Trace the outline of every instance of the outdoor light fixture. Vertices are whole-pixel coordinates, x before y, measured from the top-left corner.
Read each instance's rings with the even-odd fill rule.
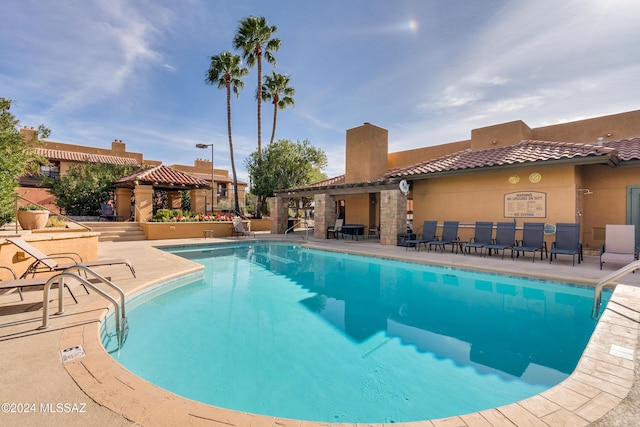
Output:
[[[590,195],[594,193],[589,189],[585,188],[580,188],[576,190],[578,191],[582,191],[583,193],[583,195]]]
[[[214,190],[214,144],[204,144],[198,143],[200,144],[196,144],[196,147],[201,149],[205,149],[209,147],[211,147],[211,200],[211,209],[210,213],[213,215]],[[206,209],[206,199],[205,201],[205,211]]]

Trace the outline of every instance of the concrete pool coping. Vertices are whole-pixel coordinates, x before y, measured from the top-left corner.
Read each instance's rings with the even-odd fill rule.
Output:
[[[116,362],[103,348],[99,339],[99,328],[109,306],[93,293],[88,296],[77,290],[78,305],[66,297],[65,315],[51,316],[49,330],[36,331],[42,320],[42,292],[25,292],[26,303],[21,303],[16,293],[0,295],[0,351],[6,368],[0,383],[4,403],[35,403],[37,411],[0,413],[2,425],[158,425],[325,426],[329,424],[273,418],[226,410],[186,399],[161,389],[130,373]],[[608,425],[609,417],[615,417],[617,425],[636,425],[638,420],[637,405],[638,382],[634,380],[638,364],[638,328],[640,317],[640,273],[623,277],[613,294],[612,301],[601,318],[575,372],[559,385],[529,399],[499,408],[445,419],[395,424],[409,426],[519,426]],[[310,239],[309,245],[313,247],[415,261],[592,284],[614,269],[599,270],[597,257],[586,257],[583,264],[572,267],[570,258],[560,259],[549,264],[548,260],[532,262],[530,257],[516,260],[422,251],[391,246],[381,246],[377,241],[323,240]],[[134,263],[139,278],[134,279],[118,268],[103,269],[114,281],[123,287],[128,296],[167,280],[200,271],[202,266],[159,250],[153,247],[236,241],[240,239],[185,239],[181,240],[100,243],[100,257],[127,257]],[[86,355],[74,360],[61,362],[60,351],[81,344]],[[52,411],[53,403],[84,404],[84,411]],[[259,235],[260,240],[272,238],[268,235]],[[631,357],[627,350],[635,351]]]

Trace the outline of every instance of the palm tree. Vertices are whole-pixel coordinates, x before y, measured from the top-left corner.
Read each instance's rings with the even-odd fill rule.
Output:
[[[240,89],[244,88],[244,84],[241,79],[248,74],[248,69],[242,66],[242,61],[240,57],[228,51],[226,51],[210,58],[210,65],[205,78],[205,84],[216,85],[220,89],[226,88],[227,122],[229,146],[233,178],[234,192],[234,209],[237,214],[240,214],[238,195],[238,187],[234,156],[232,137],[231,114],[231,90],[238,99]]]
[[[239,27],[233,41],[233,45],[235,49],[241,50],[243,59],[245,60],[248,67],[252,67],[257,64],[258,75],[257,80],[257,110],[258,144],[258,152],[260,156],[262,152],[261,135],[262,77],[262,60],[263,56],[270,64],[276,65],[276,60],[272,53],[280,49],[280,40],[271,36],[277,31],[277,27],[268,25],[266,18],[262,17],[249,16],[240,22]]]
[[[295,93],[295,89],[288,86],[290,79],[289,75],[284,75],[273,72],[271,76],[265,76],[264,83],[262,87],[262,98],[265,100],[271,100],[274,108],[272,132],[270,140],[270,144],[273,143],[275,135],[278,109],[284,109],[288,106],[294,106],[295,103],[293,97]]]

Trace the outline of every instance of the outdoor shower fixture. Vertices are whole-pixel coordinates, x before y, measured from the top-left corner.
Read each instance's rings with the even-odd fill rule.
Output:
[[[578,191],[582,191],[583,193],[583,195],[590,195],[594,193],[589,189],[585,188],[580,188],[576,190]]]

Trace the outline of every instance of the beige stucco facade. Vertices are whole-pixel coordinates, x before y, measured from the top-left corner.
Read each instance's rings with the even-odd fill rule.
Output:
[[[613,164],[586,156],[579,160],[571,158],[540,161],[529,159],[519,163],[437,172],[427,172],[406,177],[411,186],[406,210],[413,216],[413,230],[419,233],[423,220],[437,220],[440,225],[447,220],[460,221],[460,239],[467,241],[473,234],[473,224],[477,221],[515,221],[520,228],[525,221],[542,222],[546,224],[567,223],[580,223],[582,244],[587,248],[598,248],[604,241],[605,224],[625,224],[639,222],[640,196],[640,159]],[[346,132],[346,164],[345,179],[341,185],[331,185],[287,190],[278,196],[295,197],[326,192],[331,195],[336,216],[344,214],[345,224],[363,224],[366,229],[379,226],[383,235],[384,225],[394,223],[395,219],[385,218],[385,212],[395,212],[385,208],[381,195],[385,191],[399,191],[398,182],[402,177],[392,180],[379,179],[386,172],[466,151],[477,151],[513,146],[524,141],[545,141],[563,143],[589,144],[593,147],[606,147],[608,142],[640,137],[640,110],[532,129],[521,120],[471,130],[471,139],[394,153],[384,152],[388,146],[386,130],[368,123]],[[530,198],[537,212],[512,212],[519,196]],[[395,244],[394,235],[381,237],[381,243]],[[549,246],[555,237],[551,234],[546,237]],[[316,229],[316,236],[321,238],[325,231]],[[316,211],[316,224],[319,217],[327,213]]]
[[[142,153],[127,151],[126,143],[120,140],[113,140],[110,148],[102,148],[52,141],[45,141],[37,147],[50,162],[46,167],[46,173],[51,173],[51,176],[67,174],[71,166],[80,162],[78,154],[87,155],[86,160],[95,163],[107,162],[117,164],[131,164],[146,167],[161,165],[161,161],[145,159]],[[226,169],[215,168],[213,176],[213,191],[194,190],[191,194],[191,211],[201,213],[209,212],[212,205],[215,211],[233,209],[234,191],[233,180]],[[19,194],[36,203],[42,204],[55,211],[54,198],[46,189],[37,188],[40,182],[40,178],[25,177],[20,183]],[[196,159],[193,165],[170,165],[174,169],[188,173],[211,183],[212,179],[212,160]],[[127,220],[131,217],[131,202],[130,198],[135,192],[121,190],[115,192],[116,213]],[[138,196],[143,207],[136,206],[139,216],[133,215],[134,218],[151,219],[151,193],[140,190]],[[241,208],[245,206],[247,184],[239,180],[238,185],[239,204]],[[20,130],[27,142],[33,141],[37,134],[37,129],[24,127]],[[180,196],[178,191],[168,195],[170,207],[180,208]],[[144,199],[140,196],[144,193]],[[211,202],[213,194],[213,205]]]

